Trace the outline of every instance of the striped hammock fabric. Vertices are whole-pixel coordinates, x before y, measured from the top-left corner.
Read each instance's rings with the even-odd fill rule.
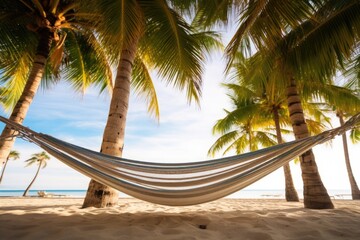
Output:
[[[281,167],[286,163],[317,145],[325,142],[350,129],[360,122],[360,112],[342,126],[322,133],[318,135],[282,144],[252,152],[234,156],[204,161],[185,163],[156,163],[126,159],[103,154],[68,143],[48,135],[36,132],[28,128],[0,116],[0,121],[5,123],[16,132],[17,136],[34,143],[62,162],[83,174],[103,184],[114,188],[136,198],[158,204],[176,206],[192,205],[212,201],[224,197],[241,189],[253,183]]]

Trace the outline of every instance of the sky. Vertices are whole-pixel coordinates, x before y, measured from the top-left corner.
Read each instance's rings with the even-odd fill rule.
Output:
[[[206,154],[209,148],[219,136],[213,136],[211,130],[216,120],[224,117],[224,108],[229,108],[229,103],[225,89],[220,86],[224,79],[223,72],[224,64],[216,58],[208,62],[204,76],[203,92],[200,106],[194,104],[188,105],[185,95],[159,81],[155,82],[158,93],[161,114],[159,123],[147,113],[144,100],[132,94],[128,114],[123,156],[132,159],[156,162],[186,162],[212,159]],[[32,104],[23,125],[32,129],[93,150],[99,150],[108,111],[110,98],[107,93],[99,94],[97,89],[89,89],[85,95],[74,92],[68,84],[62,82],[46,90],[39,90]],[[341,136],[332,141],[332,146],[326,145],[317,146],[314,150],[320,174],[327,189],[350,189],[342,148]],[[36,190],[65,189],[87,189],[89,179],[52,157],[47,167],[41,170],[38,178],[32,188]],[[9,162],[5,174],[0,190],[7,190],[14,189],[21,190],[26,188],[36,173],[36,166],[25,167],[24,161],[33,154],[42,151],[34,144],[18,139],[14,148],[22,154],[19,160]],[[284,178],[282,168],[251,185],[246,189],[284,189]],[[350,157],[355,178],[360,184],[360,166],[359,155],[360,146],[349,143]],[[300,165],[291,163],[291,167],[295,186],[298,190],[302,189]],[[334,121],[333,127],[338,127],[338,122]],[[9,116],[2,111],[1,116]],[[0,124],[1,130],[4,124]]]

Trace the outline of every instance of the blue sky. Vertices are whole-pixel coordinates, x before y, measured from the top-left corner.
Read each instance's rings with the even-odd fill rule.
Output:
[[[207,152],[209,148],[218,136],[212,136],[211,129],[216,120],[224,116],[223,109],[229,105],[224,89],[219,85],[223,80],[223,64],[218,61],[212,61],[207,66],[204,76],[204,85],[201,106],[189,105],[186,100],[184,94],[178,92],[158,81],[155,83],[158,91],[161,114],[160,124],[147,114],[145,104],[141,98],[132,95],[130,105],[125,138],[124,157],[139,160],[159,162],[181,162],[198,161],[208,159]],[[85,95],[74,92],[66,83],[61,83],[45,91],[39,90],[23,124],[34,130],[52,135],[63,140],[94,150],[99,150],[109,105],[109,97],[107,93],[99,95],[97,89],[89,89]],[[332,147],[323,145],[319,146],[314,149],[320,173],[327,189],[350,189],[343,156],[341,137],[332,142]],[[41,170],[40,174],[32,189],[87,189],[89,179],[66,166],[54,158],[52,158],[45,169]],[[33,144],[18,139],[14,148],[21,153],[21,159],[9,162],[0,190],[11,189],[25,189],[37,171],[35,166],[25,168],[24,160],[28,159],[30,155],[42,151]],[[247,189],[284,189],[283,170],[281,169],[252,185]],[[350,145],[350,156],[355,177],[360,184],[360,162],[358,158],[360,145]],[[294,181],[297,189],[302,189],[300,166],[291,163]],[[334,127],[339,125],[334,121]]]

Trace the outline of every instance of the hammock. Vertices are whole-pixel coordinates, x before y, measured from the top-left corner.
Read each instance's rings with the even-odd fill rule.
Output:
[[[317,145],[325,142],[345,132],[360,122],[360,112],[342,126],[322,133],[318,135],[305,138],[252,152],[234,156],[211,160],[186,163],[154,163],[110,156],[74,145],[48,135],[39,133],[5,118],[0,116],[0,121],[5,123],[16,132],[16,136],[36,144],[53,156],[67,165],[85,175],[103,184],[114,188],[136,198],[153,203],[172,206],[179,206],[192,205],[212,201],[224,197],[241,189],[253,183],[274,171],[293,159]]]

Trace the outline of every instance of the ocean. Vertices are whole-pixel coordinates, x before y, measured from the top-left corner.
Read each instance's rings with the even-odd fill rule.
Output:
[[[237,192],[227,197],[230,198],[234,198],[255,199],[260,198],[267,199],[265,198],[272,199],[284,199],[285,195],[284,190],[250,190],[246,189]],[[86,190],[44,190],[30,190],[28,196],[38,196],[38,191],[44,191],[49,194],[56,196],[65,197],[84,198],[86,194]],[[351,190],[327,190],[332,199],[351,199]],[[18,196],[22,196],[24,190],[0,190],[0,197],[4,197],[6,196],[11,197]],[[118,197],[130,197],[122,193],[121,192]],[[298,194],[301,199],[302,197],[302,191],[298,190]]]

